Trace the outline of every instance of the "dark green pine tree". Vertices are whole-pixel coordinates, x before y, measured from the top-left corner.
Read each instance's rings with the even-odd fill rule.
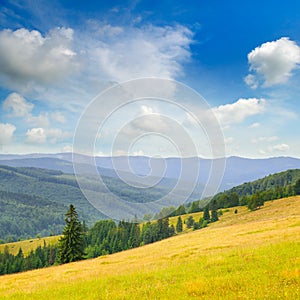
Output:
[[[203,216],[203,220],[207,221],[208,223],[210,220],[210,216],[208,204],[206,207],[205,205]]]
[[[84,246],[83,231],[81,223],[79,222],[78,215],[74,206],[71,204],[68,211],[65,215],[66,216],[65,220],[66,224],[65,228],[63,230],[63,234],[59,241],[58,252],[58,262],[61,264],[76,261],[83,259],[84,253]]]
[[[294,184],[294,189],[295,195],[300,195],[300,179],[298,180],[297,181],[295,185]]]
[[[192,228],[194,223],[194,220],[192,216],[189,216],[185,223],[186,223],[187,228]]]
[[[183,228],[182,220],[180,216],[179,216],[177,220],[176,228],[176,232],[178,233],[182,232]]]
[[[211,222],[215,222],[218,221],[219,217],[218,219],[217,206],[217,202],[214,198],[214,200],[212,200],[211,205]]]

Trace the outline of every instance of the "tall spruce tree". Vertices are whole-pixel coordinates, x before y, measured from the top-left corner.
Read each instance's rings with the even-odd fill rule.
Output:
[[[65,215],[66,216],[65,220],[66,224],[65,228],[63,230],[63,234],[59,241],[59,247],[58,260],[60,264],[76,261],[83,259],[84,253],[84,244],[83,231],[82,226],[78,218],[78,215],[74,206],[71,204],[68,211]]]
[[[206,220],[208,223],[210,220],[210,216],[208,204],[206,207],[205,205],[203,216],[203,220]]]
[[[296,184],[294,186],[294,191],[296,195],[300,195],[300,179],[298,180],[297,180]]]
[[[182,232],[183,228],[182,220],[180,216],[179,216],[177,220],[176,229],[176,231],[177,233]]]
[[[217,201],[214,199],[213,201],[212,199],[211,206],[211,222],[215,222],[218,221],[219,217],[218,219],[217,207],[218,209],[217,205]]]

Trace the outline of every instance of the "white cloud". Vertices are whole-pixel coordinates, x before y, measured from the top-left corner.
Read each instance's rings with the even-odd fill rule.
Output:
[[[63,131],[62,129],[56,128],[50,128],[45,130],[47,138],[49,139],[50,143],[54,144],[58,142],[59,141],[61,141],[71,137],[72,135],[71,133]]]
[[[67,75],[72,73],[78,66],[75,60],[76,53],[72,50],[71,45],[73,37],[73,30],[69,28],[56,28],[52,30],[44,37],[39,31],[35,30],[30,31],[26,29],[22,28],[15,31],[7,29],[0,31],[0,79],[2,83],[10,87],[17,88],[23,88],[27,86],[29,82],[33,82],[40,84],[58,82]]]
[[[136,151],[135,151],[131,154],[134,156],[144,156],[145,154],[143,150],[138,150]]]
[[[239,99],[236,103],[222,105],[211,109],[219,121],[223,125],[227,125],[241,122],[248,117],[254,115],[260,114],[264,112],[265,108],[266,101],[263,99],[251,98],[247,99]]]
[[[71,145],[66,145],[62,147],[60,151],[64,153],[65,153],[73,152],[73,146]]]
[[[267,143],[273,142],[279,139],[279,137],[275,136],[272,136],[268,137],[260,137],[252,139],[252,141],[250,142],[254,143],[269,142]]]
[[[0,123],[0,146],[9,144],[10,143],[13,136],[14,132],[16,129],[17,128],[13,125],[8,123]]]
[[[17,93],[11,93],[11,94],[7,96],[3,103],[3,107],[5,110],[9,110],[12,112],[13,116],[21,117],[29,115],[32,110],[34,106],[33,104],[26,101],[24,97]]]
[[[26,132],[26,143],[38,144],[42,144],[46,142],[47,137],[46,136],[45,130],[42,128],[32,128]]]
[[[58,112],[52,112],[50,116],[52,120],[56,121],[56,122],[64,124],[66,121],[65,117],[61,112],[57,111]]]
[[[62,129],[56,128],[45,128],[40,127],[36,128],[33,128],[28,130],[26,134],[26,143],[39,144],[43,144],[47,142],[49,142],[52,144],[54,144],[60,141],[62,141],[71,137],[72,135],[71,133],[63,131]]]
[[[248,61],[250,65],[250,71],[254,71],[258,76],[258,78],[253,74],[248,75],[245,79],[246,83],[253,88],[255,88],[259,85],[257,79],[262,77],[264,82],[263,85],[267,87],[286,82],[291,75],[293,70],[299,67],[300,61],[300,47],[293,41],[286,37],[283,37],[275,41],[265,43],[251,51],[248,55]]]
[[[105,78],[118,82],[140,77],[154,77],[175,78],[179,76],[183,73],[182,63],[190,59],[191,54],[189,48],[192,41],[192,32],[186,27],[178,25],[174,27],[168,26],[161,27],[155,26],[147,26],[140,28],[129,27],[127,28],[114,28],[114,34],[108,38],[104,37],[96,42],[92,42],[93,46],[87,49],[87,54],[92,60],[94,69]],[[108,26],[97,29],[107,31]]]
[[[97,32],[97,34],[101,37],[112,37],[120,34],[123,33],[124,30],[125,29],[119,26],[113,26],[109,24],[103,24],[105,25],[98,27]]]
[[[290,148],[288,144],[282,143],[283,144],[278,144],[274,146],[273,147],[274,150],[279,150],[277,151],[285,152],[289,150]]]
[[[252,88],[252,89],[256,89],[259,85],[259,83],[256,77],[252,74],[248,74],[245,78],[244,80],[246,84]]]
[[[154,113],[154,111],[152,107],[145,105],[141,105],[139,112],[138,116],[139,115],[146,115]]]
[[[260,127],[260,123],[258,122],[254,122],[256,123],[252,123],[249,127],[250,128],[259,128]]]
[[[39,115],[35,116],[30,114],[27,118],[26,121],[34,126],[41,127],[46,127],[50,126],[50,122],[48,117],[48,113],[40,113]]]

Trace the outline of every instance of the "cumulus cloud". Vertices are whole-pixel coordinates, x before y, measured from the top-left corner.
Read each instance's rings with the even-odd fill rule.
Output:
[[[140,77],[154,77],[175,78],[179,76],[183,73],[182,63],[190,59],[191,54],[189,48],[192,42],[192,33],[188,28],[178,25],[174,27],[168,26],[160,27],[151,25],[140,28],[116,28],[104,26],[97,31],[107,32],[108,30],[114,34],[99,37],[98,42],[89,43],[93,46],[87,50],[87,55],[92,58],[94,68],[105,77],[118,82]]]
[[[24,97],[17,93],[11,93],[2,103],[3,108],[11,113],[9,117],[23,117],[24,121],[29,123],[33,126],[38,127],[50,127],[50,120],[59,123],[64,124],[66,120],[64,115],[60,111],[55,111],[50,113],[46,112],[40,112],[37,116],[31,113],[35,105],[27,101]]]
[[[274,150],[279,150],[277,151],[285,152],[289,150],[290,148],[288,144],[282,143],[283,144],[278,144],[274,146],[273,147]]]
[[[153,114],[147,114],[143,117],[140,117],[133,120],[125,127],[124,128],[123,133],[127,136],[136,136],[140,134],[152,132],[168,133],[168,132],[172,131],[173,128],[166,118],[157,113]]]
[[[71,137],[73,135],[69,132],[66,132],[59,128],[47,128],[37,127],[39,128],[34,128],[27,130],[26,134],[26,138],[25,142],[27,143],[36,144],[43,144],[47,142],[49,142],[52,144],[54,144],[60,141],[62,141]]]
[[[8,123],[0,123],[0,146],[9,144],[10,143],[14,133],[16,129],[17,128],[13,125]]]
[[[236,102],[231,104],[222,105],[211,109],[219,121],[223,125],[228,125],[241,122],[248,117],[254,115],[263,113],[265,109],[266,102],[264,99],[251,98],[247,99],[240,99]]]
[[[33,104],[26,101],[24,97],[17,93],[11,93],[11,94],[7,96],[3,103],[3,107],[5,110],[9,110],[11,111],[13,116],[21,117],[28,116],[32,110],[34,106]]]
[[[136,27],[133,23],[126,26],[114,26],[108,23],[92,22],[88,24],[88,32],[78,30],[75,35],[72,28],[55,28],[44,34],[36,30],[31,31],[24,28],[13,31],[9,29],[0,31],[0,86],[13,89],[31,98],[62,105],[69,110],[79,110],[98,93],[103,89],[115,83],[141,77],[161,77],[175,79],[183,74],[183,64],[191,59],[190,46],[193,42],[193,32],[186,27],[178,25],[170,26],[162,26],[146,25],[142,27]],[[62,123],[64,118],[55,117],[56,121]],[[61,86],[68,86],[68,89],[62,89]],[[162,91],[168,88],[162,86]]]
[[[38,144],[42,144],[46,142],[47,137],[46,136],[45,130],[42,128],[31,128],[33,129],[29,129],[26,133],[26,143]]]
[[[292,74],[292,71],[299,67],[300,61],[300,47],[293,41],[286,37],[283,37],[278,40],[264,43],[261,46],[257,47],[248,54],[248,61],[250,65],[250,70],[257,74],[250,74],[245,78],[245,82],[252,88],[258,88],[258,79],[263,78],[263,85],[267,87],[278,84],[285,83]]]
[[[76,53],[72,50],[73,30],[69,28],[56,28],[50,31],[47,35],[43,36],[39,31],[35,30],[30,31],[26,29],[22,28],[15,31],[8,29],[0,31],[0,80],[10,87],[16,87],[25,86],[30,82],[34,82],[40,84],[57,82],[67,75],[72,73],[78,66],[75,59]]]

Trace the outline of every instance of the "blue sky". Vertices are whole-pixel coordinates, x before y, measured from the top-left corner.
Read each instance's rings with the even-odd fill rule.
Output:
[[[299,109],[300,81],[300,4],[296,1],[88,1],[1,1],[0,21],[0,153],[19,153],[71,151],[75,132],[80,117],[89,103],[103,90],[117,83],[143,77],[155,77],[176,80],[189,86],[202,95],[208,103],[220,124],[224,137],[226,156],[235,155],[249,157],[300,156]],[[156,137],[134,142],[129,154],[146,155],[177,155],[164,139]],[[167,109],[150,100],[131,108],[140,115],[151,114],[161,115]],[[101,136],[101,144],[94,155],[124,154],[122,147],[111,154],[111,140],[112,130],[107,129]],[[131,124],[136,132],[146,127],[151,132],[167,126],[162,120],[146,126],[146,121],[141,118]],[[116,115],[124,124],[134,118],[136,112],[121,111]],[[184,126],[186,119],[177,111],[173,111],[173,118]],[[117,132],[120,125],[111,119],[110,126]],[[192,113],[198,114],[200,104],[195,101]],[[210,156],[205,149],[199,149],[199,156]],[[197,141],[201,137],[192,134]]]

